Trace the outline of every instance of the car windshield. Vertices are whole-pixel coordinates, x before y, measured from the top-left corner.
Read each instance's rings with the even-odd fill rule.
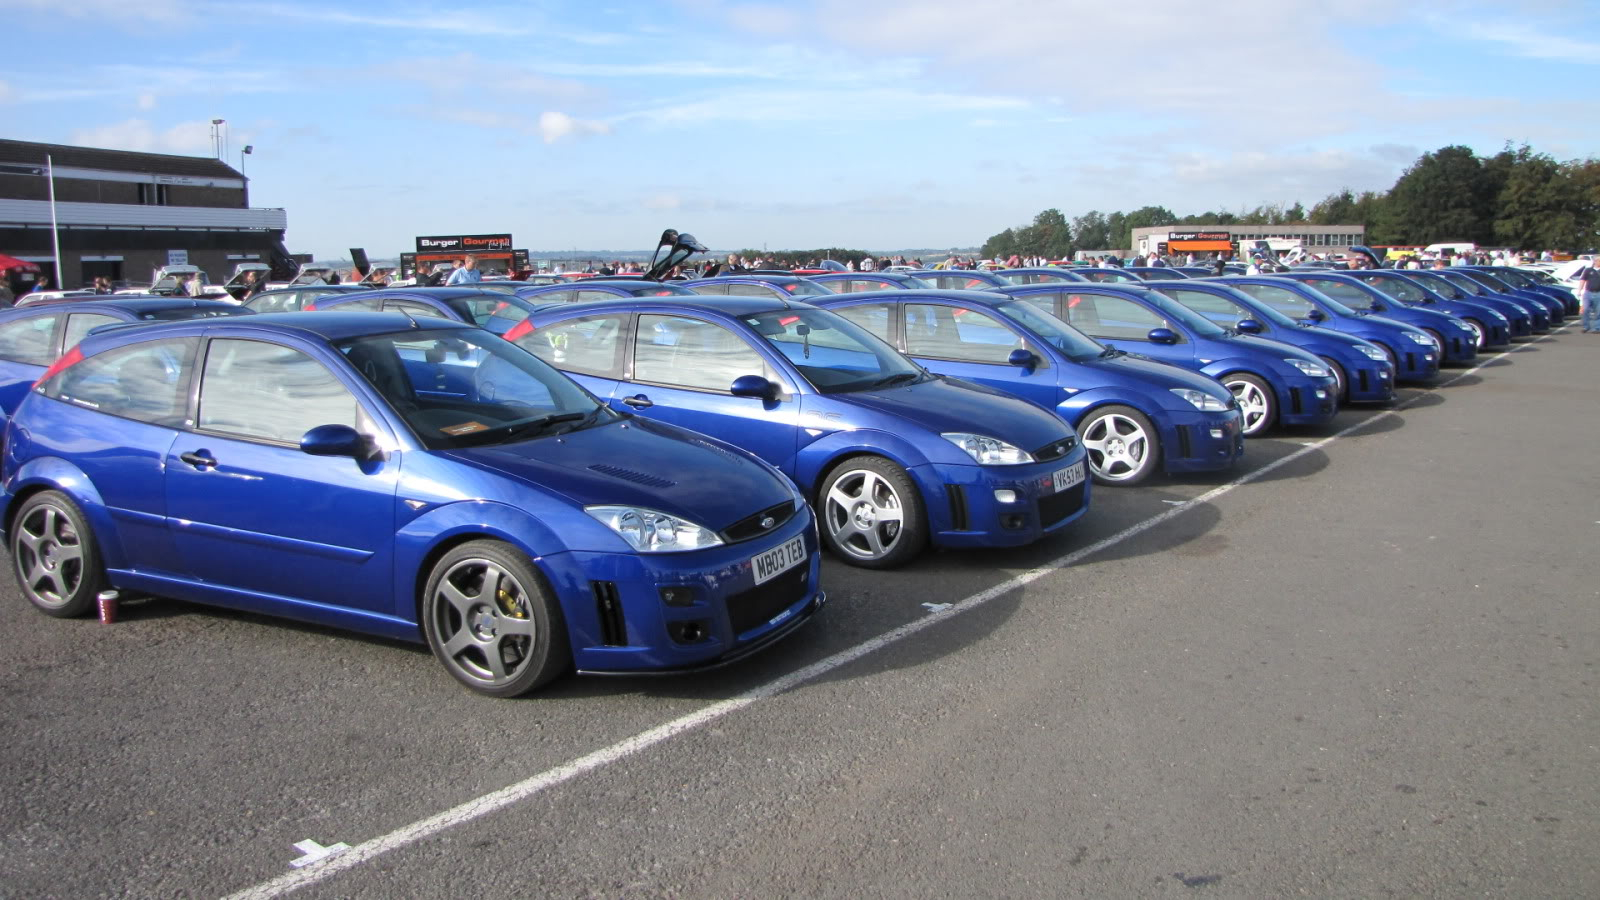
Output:
[[[620,417],[569,378],[521,348],[481,330],[455,328],[444,330],[412,330],[346,340],[336,345],[353,367],[372,384],[427,448],[438,450],[517,442],[608,423]]]
[[[999,304],[995,308],[1004,315],[1029,329],[1060,351],[1068,358],[1076,361],[1097,358],[1103,354],[1104,346],[1060,319],[1024,298]]]
[[[146,321],[175,321],[202,318],[253,314],[253,310],[239,306],[198,308],[194,307],[175,308],[140,313],[140,319]]]
[[[1149,291],[1143,295],[1154,305],[1157,306],[1166,317],[1181,323],[1202,337],[1218,337],[1228,334],[1227,330],[1210,321],[1187,307],[1155,291]]]
[[[1309,282],[1326,295],[1339,301],[1354,310],[1369,310],[1373,300],[1371,294],[1360,286],[1346,283],[1322,279]]]
[[[1485,296],[1488,292],[1479,284],[1472,279],[1458,273],[1450,272],[1439,272],[1439,276],[1472,296]]]
[[[789,309],[743,317],[746,324],[786,357],[820,393],[837,393],[875,389],[919,382],[927,376],[924,370],[883,341],[848,320],[829,311],[814,309]]]
[[[1537,283],[1524,272],[1502,268],[1498,268],[1493,271],[1493,275],[1500,280],[1515,287],[1527,287]]]
[[[1514,289],[1496,277],[1480,271],[1473,271],[1467,274],[1467,277],[1478,282],[1495,291],[1501,293],[1509,293]]]
[[[1463,300],[1466,295],[1456,286],[1448,280],[1440,277],[1430,272],[1414,272],[1409,276],[1436,293],[1450,300]]]
[[[535,304],[519,296],[495,294],[491,296],[476,296],[453,298],[444,301],[464,320],[487,330],[496,335],[502,335],[526,318],[536,308]]]

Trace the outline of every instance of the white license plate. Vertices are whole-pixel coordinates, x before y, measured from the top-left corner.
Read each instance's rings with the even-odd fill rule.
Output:
[[[1053,492],[1059,492],[1075,486],[1084,481],[1085,475],[1085,463],[1081,461],[1066,468],[1052,473]]]
[[[751,558],[751,566],[755,584],[759,585],[807,560],[803,535],[794,538],[782,545]]]

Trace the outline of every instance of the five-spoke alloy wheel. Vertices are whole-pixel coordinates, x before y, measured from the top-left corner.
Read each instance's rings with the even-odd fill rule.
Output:
[[[472,690],[495,697],[515,696],[537,688],[565,670],[570,660],[570,644],[558,606],[552,601],[532,565],[514,548],[496,540],[471,541],[451,550],[435,564],[425,590],[422,607],[424,631],[430,648],[452,675]]]
[[[1242,414],[1242,434],[1247,437],[1257,436],[1268,430],[1274,423],[1276,416],[1275,396],[1271,387],[1259,377],[1248,373],[1232,373],[1222,377],[1222,383],[1232,392],[1240,406]]]
[[[94,537],[81,510],[66,494],[51,490],[29,497],[17,514],[11,533],[11,553],[18,582],[29,601],[42,611],[54,617],[73,617],[83,615],[94,608],[97,596],[106,583]]]
[[[921,551],[928,537],[922,499],[916,485],[902,467],[885,458],[868,456],[849,459],[829,474],[822,487],[820,501],[823,534],[830,548],[847,562],[862,567],[883,569],[894,568],[907,562]]]
[[[1155,470],[1161,455],[1160,440],[1150,420],[1137,410],[1124,406],[1108,406],[1094,410],[1079,423],[1080,438],[1087,452],[1091,472],[1096,481],[1103,484],[1132,485],[1143,481]]]

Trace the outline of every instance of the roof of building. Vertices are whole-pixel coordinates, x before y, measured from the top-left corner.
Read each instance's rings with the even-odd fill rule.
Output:
[[[220,159],[93,148],[0,139],[0,163],[43,165],[47,154],[55,166],[126,172],[219,178],[239,178],[241,174]]]

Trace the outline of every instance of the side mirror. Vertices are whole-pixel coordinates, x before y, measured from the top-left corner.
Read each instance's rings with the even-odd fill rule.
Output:
[[[756,398],[764,400],[772,400],[776,394],[776,385],[760,375],[741,375],[734,380],[729,389],[732,396]]]
[[[1372,312],[1380,312],[1385,311],[1386,307],[1379,301],[1373,299],[1368,309]]]
[[[1029,370],[1036,368],[1039,358],[1032,352],[1024,348],[1018,348],[1011,351],[1007,360],[1010,365]]]
[[[1175,344],[1178,340],[1178,334],[1167,328],[1155,328],[1148,331],[1147,338],[1154,343],[1167,344]]]
[[[1309,311],[1306,317],[1308,319],[1315,322],[1325,321],[1326,315],[1319,309],[1314,308]]]
[[[1243,334],[1247,334],[1258,335],[1264,332],[1264,326],[1257,320],[1250,318],[1245,318],[1237,322],[1235,327],[1237,331]]]
[[[375,449],[371,438],[359,433],[348,425],[338,424],[329,424],[312,428],[301,438],[300,449],[306,454],[316,456],[343,456],[365,461],[373,457]]]

